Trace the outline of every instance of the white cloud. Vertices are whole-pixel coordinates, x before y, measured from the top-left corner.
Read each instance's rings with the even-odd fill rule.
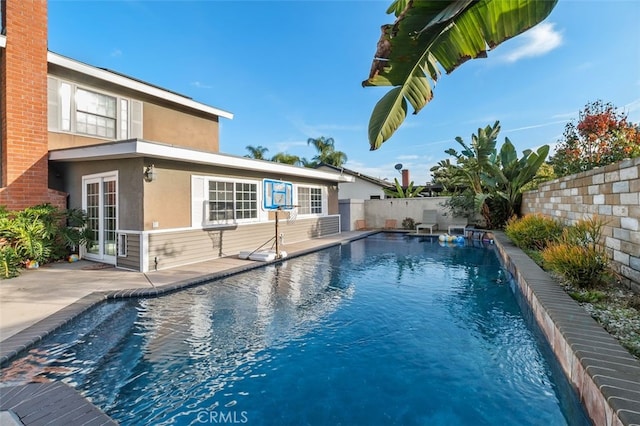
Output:
[[[329,123],[321,124],[310,124],[297,117],[287,116],[286,119],[299,131],[310,138],[316,138],[320,136],[331,137],[330,133],[342,131],[353,131],[358,132],[364,129],[363,125],[357,124],[358,125]]]
[[[639,98],[625,105],[624,105],[623,109],[627,114],[629,121],[636,123],[640,122],[640,98]]]
[[[577,117],[578,113],[577,111],[573,111],[573,112],[562,113],[554,114],[551,118],[563,119],[568,120],[574,119]]]
[[[555,30],[553,23],[541,23],[522,34],[517,39],[522,43],[510,52],[504,55],[504,59],[508,62],[515,62],[523,58],[539,56],[547,53],[560,46],[563,42],[561,33]]]
[[[120,49],[116,48],[115,49],[114,48],[110,54],[111,57],[118,57],[122,56],[123,52]]]
[[[211,89],[215,86],[208,85],[199,81],[193,81],[195,82],[191,82],[191,86],[193,86],[200,89]]]
[[[556,120],[558,121],[554,121],[538,124],[520,127],[518,128],[508,129],[503,131],[504,133],[515,132],[519,131],[532,129],[544,127],[553,125],[558,124],[566,123],[566,120]]]
[[[308,145],[306,141],[283,141],[279,142],[274,143],[278,152],[290,152],[291,148],[305,147]],[[298,155],[297,152],[296,155]]]

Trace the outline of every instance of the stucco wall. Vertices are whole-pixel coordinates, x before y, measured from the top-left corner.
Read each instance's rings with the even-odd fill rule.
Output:
[[[116,161],[70,162],[66,163],[52,162],[50,168],[54,177],[50,177],[50,181],[55,183],[55,188],[66,190],[69,194],[69,208],[82,208],[82,176],[114,171],[118,171],[118,185],[119,191],[118,206],[119,218],[118,225],[119,229],[132,230],[142,230],[142,220],[143,180],[142,175],[144,162],[142,158],[135,158],[131,159],[121,159]]]
[[[381,198],[385,198],[385,194],[383,190],[380,186],[356,177],[355,182],[349,183],[339,183],[339,199],[370,199],[373,195]]]
[[[450,212],[443,205],[449,197],[425,197],[421,198],[392,198],[381,200],[364,200],[366,225],[370,228],[383,228],[387,219],[395,219],[399,228],[402,226],[402,221],[406,218],[412,218],[416,223],[422,222],[423,210],[437,210],[438,230],[446,232],[448,224],[452,224],[453,220]],[[352,216],[352,221],[355,220]]]
[[[172,144],[180,146],[213,152],[219,152],[218,122],[210,117],[204,118],[151,103],[145,102],[143,108],[143,139]]]
[[[640,288],[640,158],[626,160],[619,163],[562,178],[542,184],[537,191],[531,191],[523,194],[522,213],[538,213],[561,220],[564,224],[572,224],[579,220],[596,216],[606,221],[603,232],[605,246],[612,260],[613,267],[628,283]]]

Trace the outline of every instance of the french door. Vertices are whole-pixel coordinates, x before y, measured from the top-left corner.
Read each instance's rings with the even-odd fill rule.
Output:
[[[118,214],[117,200],[118,196],[117,171],[98,175],[83,176],[83,208],[87,213],[87,228],[91,231],[92,241],[88,243],[84,249],[83,256],[89,259],[111,264],[116,264],[117,244]]]

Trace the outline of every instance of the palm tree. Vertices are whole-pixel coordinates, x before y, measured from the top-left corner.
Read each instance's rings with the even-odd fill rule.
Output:
[[[369,124],[369,142],[372,150],[378,149],[399,127],[406,117],[409,103],[417,114],[433,97],[433,87],[439,76],[441,67],[448,74],[469,59],[487,56],[487,46],[491,49],[508,39],[516,36],[543,21],[555,7],[557,0],[527,0],[515,1],[493,0],[436,0],[424,1],[394,0],[386,13],[394,13],[396,17],[395,23],[382,26],[382,31],[368,79],[363,82],[363,86],[394,86],[374,107]]]
[[[330,137],[328,139],[322,136],[318,138],[309,138],[307,142],[309,145],[313,145],[318,152],[318,154],[312,158],[312,162],[308,163],[310,167],[314,167],[320,164],[328,164],[337,167],[341,167],[347,160],[347,156],[344,152],[335,150],[335,144],[334,139]]]
[[[268,150],[268,148],[261,146],[255,146],[250,145],[246,146],[246,148],[250,153],[244,156],[244,157],[256,159],[261,160],[265,159],[264,155]]]
[[[276,154],[271,158],[271,161],[286,164],[294,165],[298,165],[302,164],[301,158],[295,155],[280,152]]]

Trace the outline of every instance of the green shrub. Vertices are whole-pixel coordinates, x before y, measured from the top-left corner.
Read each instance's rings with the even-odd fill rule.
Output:
[[[402,220],[402,228],[406,230],[411,230],[415,229],[416,224],[413,218],[408,217]]]
[[[86,214],[80,209],[60,210],[48,204],[44,204],[27,208],[20,211],[7,211],[6,208],[0,207],[0,273],[5,279],[18,274],[18,265],[33,261],[41,264],[66,257],[70,253],[70,249],[89,242],[90,233],[84,226],[86,222]]]
[[[508,221],[505,230],[506,235],[520,248],[527,249],[542,250],[550,244],[559,240],[562,234],[562,225],[557,221],[539,214],[530,214],[520,218],[513,218]]]
[[[602,235],[602,229],[607,222],[595,216],[590,218],[578,221],[575,225],[565,228],[563,232],[563,241],[573,245],[586,246],[600,243]]]
[[[545,267],[561,275],[568,283],[579,288],[591,287],[602,282],[606,274],[608,263],[608,259],[604,250],[593,244],[585,246],[575,245],[565,242],[561,242],[547,247],[543,250],[542,255]]]
[[[6,244],[6,242],[2,245],[0,245],[0,278],[4,279],[13,278],[19,274],[19,269],[21,262],[20,256],[17,253],[14,248]]]
[[[607,294],[601,291],[595,290],[587,290],[583,291],[570,291],[569,295],[575,300],[582,303],[597,303],[607,299]]]

